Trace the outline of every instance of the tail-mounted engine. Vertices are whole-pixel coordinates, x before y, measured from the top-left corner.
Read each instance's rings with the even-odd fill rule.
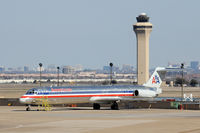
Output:
[[[138,97],[155,97],[156,96],[156,92],[155,92],[151,90],[135,90],[134,95]]]

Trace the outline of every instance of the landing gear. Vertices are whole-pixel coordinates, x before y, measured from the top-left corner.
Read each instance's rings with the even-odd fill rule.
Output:
[[[26,111],[31,111],[30,105],[28,105],[26,109]]]
[[[111,109],[114,110],[119,110],[118,103],[117,102],[113,102],[112,106],[111,104]]]
[[[100,104],[94,103],[93,106],[94,111],[95,110],[99,110],[100,108]]]

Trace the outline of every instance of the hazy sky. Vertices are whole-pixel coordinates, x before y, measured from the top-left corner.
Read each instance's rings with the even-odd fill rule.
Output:
[[[41,62],[45,65],[49,64],[64,65],[72,65],[81,64],[86,68],[100,68],[112,61],[115,65],[130,64],[135,66],[136,62],[136,37],[133,31],[132,25],[136,23],[136,18],[140,13],[145,12],[150,17],[150,21],[153,25],[153,29],[150,38],[150,67],[161,66],[166,66],[169,61],[176,63],[188,62],[195,60],[200,61],[200,46],[199,42],[200,36],[200,0],[124,0],[0,0],[0,66],[12,67],[28,65],[33,66]]]

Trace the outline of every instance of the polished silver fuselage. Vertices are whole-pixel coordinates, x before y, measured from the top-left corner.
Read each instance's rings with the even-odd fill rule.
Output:
[[[135,90],[138,90],[147,91],[153,94],[151,97],[154,96],[154,92],[156,95],[156,88],[146,87],[142,86],[126,85],[118,85],[114,86],[76,86],[56,87],[48,87],[34,88],[27,91],[27,93],[20,98],[20,102],[26,104],[41,104],[44,102],[48,102],[48,104],[63,104],[84,103],[110,103],[114,101],[129,100],[136,98],[138,98],[135,94]]]

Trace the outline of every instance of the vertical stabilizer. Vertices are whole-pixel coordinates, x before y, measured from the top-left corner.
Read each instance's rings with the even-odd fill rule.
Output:
[[[158,71],[161,71],[166,69],[162,67],[157,67],[154,72],[150,78],[147,82],[147,83],[144,84],[144,86],[150,87],[154,87],[159,88],[162,82],[162,81],[158,73]]]

